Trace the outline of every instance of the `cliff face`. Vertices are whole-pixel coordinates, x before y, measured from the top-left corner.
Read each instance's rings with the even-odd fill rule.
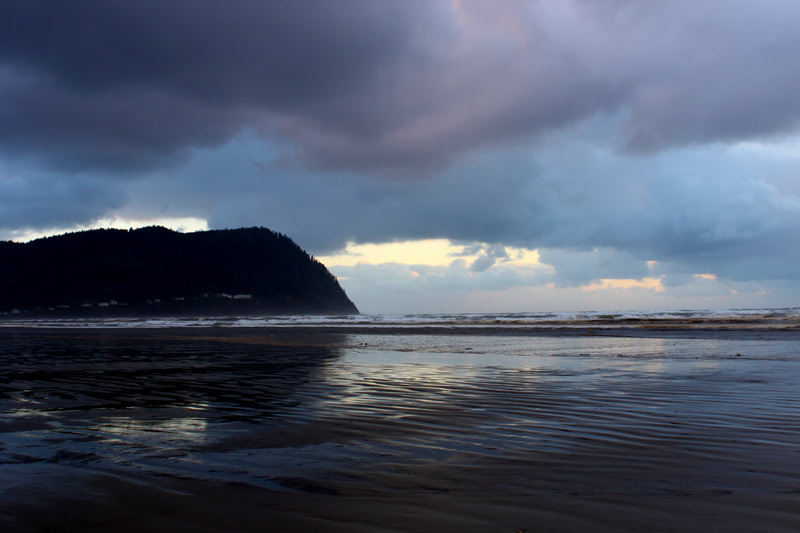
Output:
[[[0,242],[0,314],[33,313],[39,315],[136,315],[151,316],[193,314],[290,314],[305,313],[350,314],[359,313],[333,275],[286,236],[264,228],[209,231],[185,234],[158,227],[133,230],[93,230],[40,239],[27,243]]]

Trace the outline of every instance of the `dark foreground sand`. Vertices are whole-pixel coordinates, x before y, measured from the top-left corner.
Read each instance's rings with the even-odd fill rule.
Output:
[[[575,331],[543,336],[408,331],[336,333],[330,330],[0,330],[0,531],[800,531],[800,338],[725,332],[703,335],[677,333],[603,337]]]

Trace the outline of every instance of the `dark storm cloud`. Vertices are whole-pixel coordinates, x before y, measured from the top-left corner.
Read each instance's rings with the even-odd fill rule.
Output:
[[[0,5],[0,145],[3,153],[33,155],[54,167],[132,170],[169,164],[195,146],[216,146],[248,127],[286,145],[285,159],[311,161],[319,167],[412,174],[478,148],[529,139],[598,113],[622,112],[629,116],[618,140],[626,150],[645,152],[689,143],[750,138],[795,128],[800,112],[796,91],[800,78],[796,63],[800,34],[794,30],[800,7],[795,1],[675,1],[652,4],[624,0],[543,2],[539,1],[484,2],[479,0],[390,2],[318,0],[300,3],[286,1],[82,0],[67,2],[9,0]]]
[[[800,37],[795,29],[800,7],[796,2],[777,0],[759,3],[738,0],[730,2],[677,2],[678,12],[663,4],[652,11],[646,27],[653,29],[654,40],[662,39],[676,47],[675,52],[662,48],[654,58],[660,61],[658,74],[648,86],[642,88],[633,102],[629,131],[629,148],[646,150],[699,141],[735,140],[797,128],[800,112],[800,101],[790,88],[800,83],[800,71],[796,67],[796,55],[800,45]],[[687,18],[679,23],[666,24],[664,17],[686,12]]]
[[[508,258],[507,252],[504,246],[496,245],[484,247],[480,252],[480,254],[469,266],[470,271],[475,272],[483,272],[494,266],[497,262]]]
[[[407,52],[411,33],[433,14],[424,2],[380,3],[364,0],[342,3],[331,0],[315,0],[299,5],[295,2],[137,1],[80,0],[67,3],[11,0],[0,5],[0,71],[0,145],[8,152],[32,153],[59,164],[89,167],[122,168],[160,165],[182,148],[220,143],[246,125],[271,133],[283,124],[307,122],[309,129],[336,123],[352,138],[381,128],[381,118],[351,108],[369,94],[369,106],[380,105],[384,68],[395,67]]]
[[[159,88],[211,102],[258,104],[266,102],[286,105],[316,96],[352,90],[363,82],[364,74],[395,53],[405,37],[410,22],[408,9],[366,1],[348,2],[346,10],[335,0],[312,0],[301,5],[287,0],[268,2],[245,0],[224,4],[211,0],[138,1],[114,0],[79,0],[67,3],[10,0],[2,5],[2,57],[11,63],[39,70],[64,86],[93,92],[134,87]]]
[[[104,93],[89,95],[66,91],[49,86],[42,86],[31,80],[15,79],[14,83],[0,84],[0,139],[5,150],[30,156],[62,171],[79,171],[89,167],[129,172],[173,164],[187,144],[214,144],[222,142],[237,125],[237,113],[196,105],[191,102],[160,93],[137,92],[121,97]]]
[[[45,174],[32,176],[7,169],[0,169],[0,240],[10,240],[17,231],[29,228],[44,228],[69,227],[78,224],[88,224],[104,215],[111,209],[120,207],[127,202],[127,197],[120,184],[97,179],[75,176],[65,181],[61,176]]]

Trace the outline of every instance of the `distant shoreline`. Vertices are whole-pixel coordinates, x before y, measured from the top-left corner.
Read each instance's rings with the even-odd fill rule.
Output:
[[[299,337],[311,337],[323,335],[347,335],[384,336],[407,335],[442,336],[471,336],[486,337],[497,336],[520,337],[604,337],[730,339],[755,340],[767,338],[774,340],[800,340],[800,330],[795,326],[785,328],[745,326],[732,324],[693,326],[677,324],[651,326],[566,325],[562,326],[438,326],[316,325],[249,326],[245,327],[185,326],[139,327],[133,325],[119,325],[102,327],[73,325],[65,326],[22,324],[11,321],[0,320],[0,335],[29,334],[34,331],[47,336],[67,332],[81,332],[85,334],[122,331],[137,337],[172,337],[181,336],[196,337],[205,336],[277,338],[286,336]]]

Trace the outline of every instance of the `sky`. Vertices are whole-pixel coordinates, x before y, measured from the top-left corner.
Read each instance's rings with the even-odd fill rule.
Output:
[[[633,0],[381,0],[238,1],[188,0],[75,0],[68,2],[8,0],[0,4],[0,239],[20,241],[82,228],[163,225],[184,231],[261,225],[286,234],[328,266],[364,313],[487,312],[788,307],[800,305],[800,58],[800,4],[794,0],[666,0],[658,3]]]

